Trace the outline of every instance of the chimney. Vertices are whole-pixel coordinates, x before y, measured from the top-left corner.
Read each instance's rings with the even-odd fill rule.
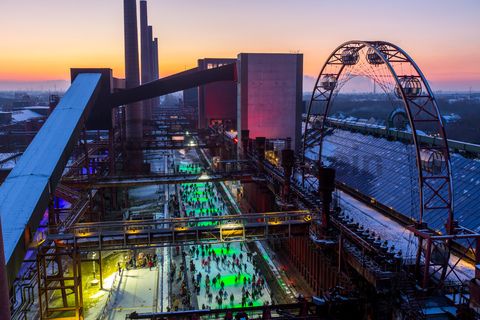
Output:
[[[158,38],[154,38],[153,42],[152,43],[152,58],[153,56],[152,63],[152,72],[153,80],[155,80],[159,79],[159,71],[158,52]],[[160,97],[154,99],[155,101],[154,106],[159,108],[160,104]]]
[[[124,0],[124,27],[125,49],[125,68],[126,88],[133,88],[139,86],[140,82],[139,67],[138,41],[137,24],[136,0]],[[143,109],[141,103],[134,103],[126,106],[126,115],[125,119],[126,131],[126,149],[127,147],[126,164],[127,170],[133,173],[138,173],[143,171],[143,153],[142,149],[143,135]]]
[[[148,18],[147,1],[143,0],[140,3],[140,24],[141,46],[141,76],[142,84],[152,81],[151,52],[151,28],[148,24]],[[145,100],[141,103],[143,104],[143,109],[144,125],[147,132],[151,130],[151,116],[152,118],[151,110],[152,100]]]
[[[149,35],[149,31],[147,11],[147,1],[143,0],[140,3],[140,18],[141,50],[141,66],[142,74],[141,78],[142,80],[142,84],[152,81],[151,71],[151,67],[150,46],[151,41]]]

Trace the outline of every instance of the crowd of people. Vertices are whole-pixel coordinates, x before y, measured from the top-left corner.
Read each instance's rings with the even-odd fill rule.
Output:
[[[255,301],[262,299],[266,292],[265,287],[265,281],[255,263],[252,255],[248,250],[245,255],[242,251],[244,246],[240,243],[236,250],[231,250],[231,243],[224,245],[216,245],[208,244],[196,246],[191,246],[189,251],[191,259],[190,266],[190,270],[192,274],[192,282],[198,296],[203,294],[207,301],[200,306],[204,309],[212,307],[213,301],[220,307],[233,307],[239,305],[243,307],[249,306],[253,306]],[[194,277],[196,270],[195,264],[200,264],[200,269]],[[230,279],[228,285],[224,283],[226,278]],[[204,285],[204,290],[202,293],[201,286],[202,282]]]
[[[194,245],[187,248],[187,256],[190,260],[189,264],[191,291],[197,296],[198,308],[205,309],[255,306],[266,304],[269,299],[264,278],[256,265],[252,253],[241,243],[209,244]],[[214,184],[207,182],[205,183],[185,183],[180,186],[180,196],[182,208],[187,217],[216,216],[227,214],[226,207]]]
[[[202,167],[198,164],[193,163],[183,164],[182,163],[177,166],[177,171],[180,173],[184,173],[197,174],[201,172],[202,171]]]
[[[129,269],[142,268],[147,268],[147,266],[150,270],[155,267],[156,267],[158,262],[158,258],[156,253],[151,254],[149,253],[144,254],[146,253],[141,252],[136,257],[134,254],[129,257],[126,261],[125,263],[125,267],[128,271]],[[119,261],[118,266],[118,268],[121,269],[121,265]],[[118,271],[121,272],[121,270]]]
[[[187,275],[186,258],[186,254],[182,249],[182,254],[178,269],[177,268],[177,264],[172,260],[170,263],[170,283],[176,283],[180,285],[179,295],[182,305],[188,307],[188,309],[191,309],[191,294],[188,285]],[[179,250],[176,250],[175,256],[179,256]],[[174,310],[178,310],[178,304]]]
[[[209,216],[218,216],[225,212],[226,206],[221,200],[221,198],[213,184],[208,182],[206,183],[186,183],[181,185],[181,192],[182,208],[186,216],[190,217]]]

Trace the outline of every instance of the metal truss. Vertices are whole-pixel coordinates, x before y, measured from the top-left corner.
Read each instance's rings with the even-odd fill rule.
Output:
[[[235,172],[221,173],[191,174],[182,174],[182,173],[162,175],[136,176],[110,176],[87,179],[66,179],[62,181],[65,185],[80,189],[91,189],[110,188],[131,187],[151,185],[190,183],[201,183],[225,181],[236,181],[249,182],[253,181],[253,174],[240,171]]]
[[[198,244],[207,241],[212,243],[261,240],[275,238],[287,238],[295,236],[304,236],[308,231],[312,216],[309,211],[286,211],[284,212],[266,213],[188,218],[172,218],[159,221],[114,221],[95,223],[85,223],[77,224],[67,230],[62,234],[53,234],[48,236],[46,243],[56,243],[59,247],[73,248],[79,252],[97,250],[104,250],[125,249],[147,247],[162,247],[166,246]]]
[[[83,296],[81,286],[81,263],[79,254],[74,250],[69,250],[42,248],[37,256],[38,299],[40,314],[40,319],[49,319],[63,315],[67,315],[75,319],[84,319]],[[54,294],[60,290],[62,301],[61,306],[52,306],[51,300]],[[63,265],[70,265],[71,272],[67,274],[64,269]],[[73,296],[73,301],[69,301],[66,296],[72,294]],[[49,265],[53,265],[53,268],[48,268]]]
[[[302,162],[303,168],[309,168],[304,164],[309,161],[306,157],[308,134],[313,129],[320,130],[320,138],[316,142],[319,148],[319,156],[318,161],[315,165],[321,166],[323,141],[326,131],[326,123],[334,99],[345,83],[355,76],[360,75],[370,77],[389,95],[402,101],[412,133],[412,137],[415,148],[419,191],[419,205],[418,222],[424,229],[426,220],[445,218],[445,233],[452,236],[455,232],[454,223],[453,196],[453,190],[449,150],[444,125],[433,93],[425,77],[418,66],[408,54],[399,47],[391,43],[382,41],[349,41],[336,48],[328,58],[321,70],[315,84],[309,104],[303,138]],[[430,270],[426,257],[430,254],[423,247],[422,233],[418,233],[419,239],[419,252],[417,264],[421,263],[421,255],[424,254],[425,269]],[[374,74],[376,69],[381,67],[388,71],[383,77],[388,76],[394,86],[393,90]],[[436,144],[425,143],[425,139],[418,138],[424,135],[436,138]],[[440,283],[445,279],[448,266],[444,264],[441,272]],[[368,68],[371,72],[361,69]]]

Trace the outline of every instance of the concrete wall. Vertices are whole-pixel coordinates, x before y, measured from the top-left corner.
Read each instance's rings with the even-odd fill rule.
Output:
[[[238,99],[237,108],[237,130],[250,130],[250,138],[263,137],[270,139],[283,139],[288,137],[292,138],[292,148],[300,147],[301,129],[302,93],[303,77],[303,54],[268,54],[242,53],[238,55],[237,63],[239,79],[237,95]]]
[[[198,88],[194,87],[196,88],[192,88],[184,90],[183,91],[183,99],[184,107],[189,106],[198,108]]]
[[[224,81],[222,82],[216,82],[198,87],[199,91],[198,97],[199,101],[198,106],[199,128],[207,128],[213,120],[220,120],[229,122],[234,129],[236,126],[236,114],[237,92],[236,83],[231,81]],[[199,70],[205,70],[213,67],[236,62],[236,59],[217,59],[208,58],[198,60],[198,66]]]

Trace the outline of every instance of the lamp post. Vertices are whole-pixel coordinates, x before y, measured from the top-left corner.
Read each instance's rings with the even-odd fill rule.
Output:
[[[92,260],[93,272],[93,276],[95,280],[96,278],[96,264],[94,260],[96,257],[96,252],[92,252],[92,256],[93,262]]]
[[[93,278],[91,282],[91,285],[94,286],[98,285],[99,281],[100,280],[96,279],[96,258],[97,254],[96,252],[92,252],[91,254],[92,258],[92,264]]]

